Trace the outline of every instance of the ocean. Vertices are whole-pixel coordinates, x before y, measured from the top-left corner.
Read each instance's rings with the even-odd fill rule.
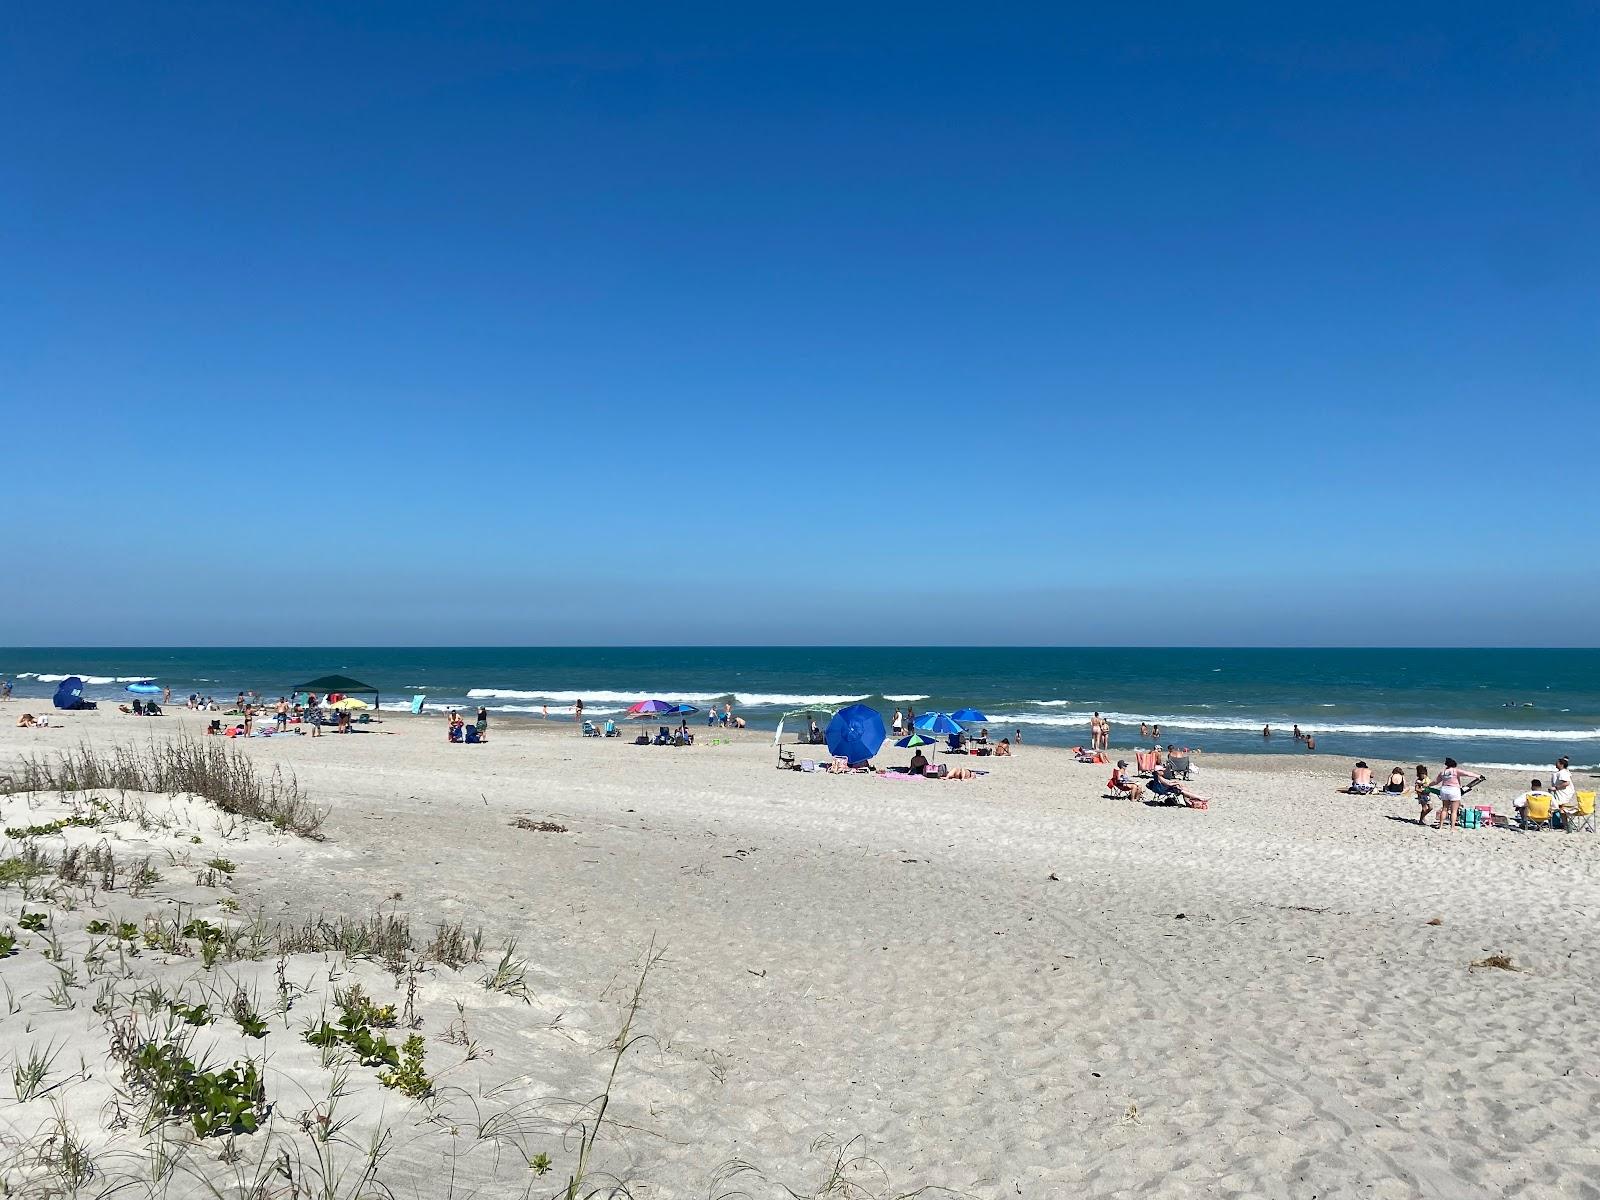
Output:
[[[1600,650],[965,648],[740,648],[72,648],[0,650],[0,679],[11,679],[18,697],[47,698],[66,674],[82,676],[94,700],[127,700],[126,684],[151,679],[171,688],[175,699],[196,692],[229,701],[242,689],[274,698],[305,679],[331,673],[350,675],[382,689],[384,709],[408,708],[412,694],[426,694],[428,710],[484,705],[493,713],[570,720],[575,700],[583,699],[587,716],[616,716],[637,699],[656,698],[706,707],[728,703],[755,728],[771,729],[785,710],[865,700],[889,717],[896,707],[925,712],[972,706],[987,714],[992,737],[1021,731],[1024,741],[1069,746],[1086,742],[1089,716],[1097,710],[1113,723],[1113,746],[1133,745],[1141,722],[1161,724],[1163,741],[1221,753],[1304,754],[1288,732],[1294,723],[1315,735],[1318,752],[1369,759],[1375,767],[1456,758],[1466,765],[1546,769],[1558,754],[1586,767],[1600,762]]]

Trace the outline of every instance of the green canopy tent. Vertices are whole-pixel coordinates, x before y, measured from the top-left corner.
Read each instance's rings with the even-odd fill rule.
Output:
[[[328,675],[294,686],[292,692],[321,693],[325,696],[331,693],[346,695],[357,694],[371,694],[373,698],[373,709],[379,708],[379,694],[377,689],[356,679],[340,675]]]

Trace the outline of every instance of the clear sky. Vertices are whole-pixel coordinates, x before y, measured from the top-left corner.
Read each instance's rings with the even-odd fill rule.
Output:
[[[1600,644],[1596,397],[1600,395],[1600,21],[1592,4],[621,4],[17,4],[0,21],[0,392],[5,467],[0,644],[748,642]]]

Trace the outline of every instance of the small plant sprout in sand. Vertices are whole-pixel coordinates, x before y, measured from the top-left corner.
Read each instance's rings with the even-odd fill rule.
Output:
[[[517,941],[510,938],[504,943],[501,956],[496,966],[484,975],[481,982],[485,989],[515,997],[531,1005],[531,999],[526,982],[527,962],[516,957]]]
[[[16,1063],[11,1070],[14,1096],[18,1101],[27,1102],[49,1090],[47,1083],[50,1071],[60,1053],[60,1048],[51,1042],[41,1051],[37,1046],[30,1047],[27,1056]]]

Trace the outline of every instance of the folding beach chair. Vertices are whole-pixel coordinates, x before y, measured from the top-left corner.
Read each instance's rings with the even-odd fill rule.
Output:
[[[1526,798],[1526,804],[1523,817],[1523,828],[1550,828],[1552,796],[1545,793],[1530,793]]]
[[[1596,792],[1592,791],[1580,791],[1576,793],[1576,803],[1560,806],[1567,832],[1587,830],[1592,833],[1596,832],[1595,809]]]

